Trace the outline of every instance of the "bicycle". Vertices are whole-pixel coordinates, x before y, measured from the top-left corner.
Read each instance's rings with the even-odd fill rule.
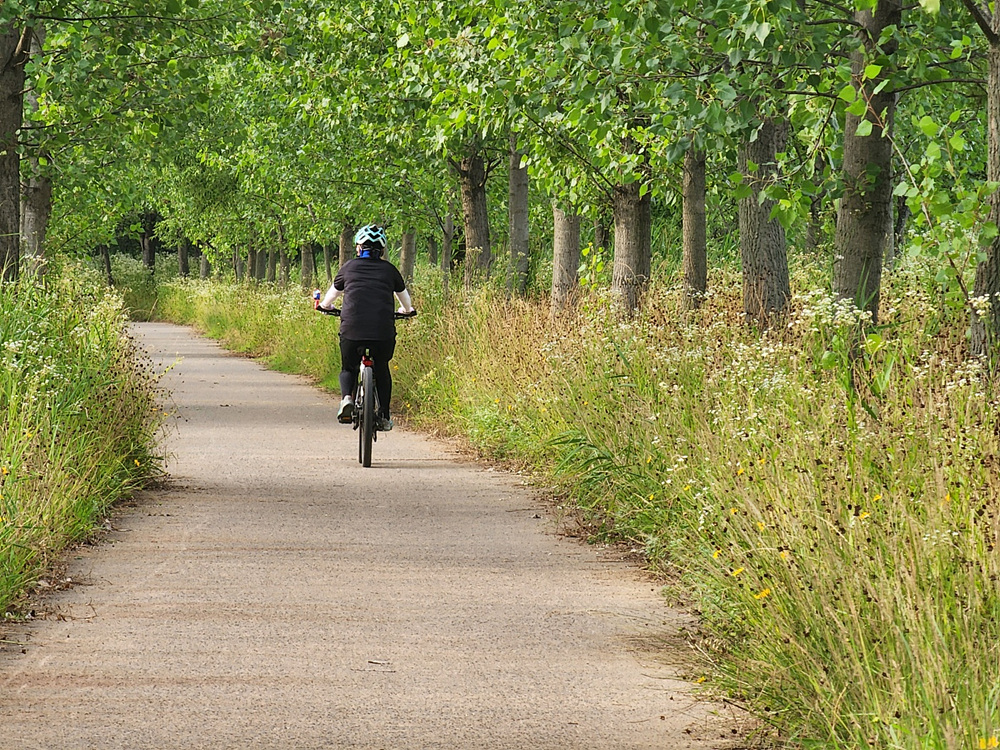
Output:
[[[353,429],[359,432],[359,463],[366,468],[371,466],[373,442],[377,442],[377,433],[380,431],[375,419],[381,412],[374,376],[374,361],[369,347],[360,347],[361,365],[353,396],[354,406],[352,417]],[[324,309],[316,307],[323,314],[339,317],[341,312],[339,308]],[[414,310],[410,313],[394,312],[394,319],[413,318],[418,311]]]

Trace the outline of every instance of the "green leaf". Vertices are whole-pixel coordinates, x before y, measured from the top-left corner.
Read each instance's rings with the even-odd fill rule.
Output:
[[[935,137],[938,133],[939,127],[931,117],[925,115],[919,122],[918,126],[927,137]]]
[[[854,102],[857,98],[857,92],[853,85],[849,84],[839,91],[838,97],[842,100],[849,103]]]
[[[955,133],[949,140],[949,144],[953,151],[960,152],[965,150],[966,142],[961,133]]]
[[[920,0],[920,4],[924,11],[936,15],[940,12],[940,0]]]
[[[862,120],[858,125],[855,135],[859,137],[866,137],[871,135],[873,128],[872,123],[868,120]]]
[[[870,64],[865,67],[863,75],[866,80],[870,80],[876,78],[880,74],[882,70],[882,66],[874,64]]]
[[[858,117],[863,116],[867,110],[867,104],[864,99],[859,98],[847,108],[847,112]]]
[[[398,38],[396,44],[397,48],[403,48],[409,45],[410,37],[408,33],[404,33],[403,35]]]

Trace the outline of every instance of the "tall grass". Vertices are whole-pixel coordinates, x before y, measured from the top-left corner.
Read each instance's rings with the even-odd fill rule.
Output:
[[[48,562],[51,553],[90,533],[110,505],[156,473],[155,432],[159,422],[151,373],[142,366],[127,332],[127,321],[120,298],[101,289],[101,279],[78,267],[50,271],[46,288],[31,281],[0,285],[0,554],[0,611],[5,611]]]
[[[401,328],[395,372],[399,405],[419,424],[465,435],[480,450],[538,471],[580,507],[597,538],[625,541],[646,555],[651,564],[676,573],[679,589],[697,605],[705,626],[703,677],[760,716],[788,746],[843,748],[995,748],[1000,730],[1000,513],[998,402],[977,363],[964,359],[964,322],[946,305],[925,268],[897,270],[883,288],[883,323],[877,328],[820,292],[797,295],[787,324],[761,333],[742,324],[739,277],[720,271],[703,309],[684,318],[677,289],[654,288],[643,316],[621,322],[600,295],[584,298],[575,314],[550,321],[547,303],[511,300],[493,289],[446,299],[432,276],[419,277],[414,294],[422,316]],[[164,289],[159,310],[225,335],[232,343],[335,381],[336,360],[331,333],[301,295],[187,284]],[[797,269],[796,288],[815,289],[817,274],[807,267]]]

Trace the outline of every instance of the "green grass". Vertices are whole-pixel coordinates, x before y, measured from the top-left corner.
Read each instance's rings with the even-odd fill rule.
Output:
[[[708,635],[701,646],[700,676],[760,717],[776,739],[793,747],[960,748],[991,746],[1000,731],[1000,451],[998,447],[998,401],[977,364],[963,359],[965,319],[942,301],[930,268],[902,268],[884,281],[882,324],[877,330],[818,291],[797,295],[788,322],[763,333],[743,325],[739,275],[721,270],[710,279],[713,292],[700,312],[682,317],[678,290],[661,284],[650,291],[644,315],[628,323],[617,320],[600,294],[583,299],[576,314],[552,322],[546,301],[510,300],[495,289],[445,298],[435,275],[421,271],[413,290],[420,317],[401,328],[395,367],[397,405],[415,424],[464,436],[481,452],[533,471],[579,506],[596,539],[625,542],[675,579],[674,587],[697,607]],[[264,288],[185,282],[162,287],[157,310],[172,319],[197,325],[236,348],[334,384],[337,364],[333,321],[315,316],[305,295]],[[822,274],[805,264],[795,270],[794,289],[821,288]]]
[[[52,553],[91,533],[111,505],[157,473],[158,462],[154,454],[155,432],[160,420],[151,373],[143,366],[127,333],[127,319],[119,297],[102,289],[99,279],[78,266],[51,270],[45,287],[28,281],[0,286],[0,541],[0,611],[5,611],[50,562]]]

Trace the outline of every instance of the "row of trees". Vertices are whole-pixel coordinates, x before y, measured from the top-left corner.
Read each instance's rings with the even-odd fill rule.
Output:
[[[19,1],[0,9],[0,259],[5,279],[59,247],[101,246],[124,214],[157,211],[160,240],[183,248],[194,242],[218,263],[235,253],[274,279],[274,264],[256,260],[266,247],[300,259],[307,274],[317,245],[345,253],[353,226],[371,219],[391,224],[410,258],[421,235],[449,269],[456,239],[464,244],[466,283],[497,274],[504,245],[508,286],[524,292],[542,224],[553,241],[553,307],[569,300],[580,261],[581,223],[593,228],[594,246],[613,246],[612,294],[624,313],[637,309],[653,269],[653,220],[680,210],[685,301],[696,307],[708,287],[708,226],[737,223],[747,318],[765,325],[789,304],[788,234],[799,249],[830,248],[833,290],[878,318],[881,275],[893,260],[909,214],[919,226],[921,252],[938,254],[944,283],[954,285],[970,313],[973,354],[991,352],[1000,315],[1000,196],[1000,15],[976,0],[950,6],[931,0],[912,8],[897,0],[714,0],[557,1],[347,2],[334,9],[314,0],[123,0],[113,3]]]

